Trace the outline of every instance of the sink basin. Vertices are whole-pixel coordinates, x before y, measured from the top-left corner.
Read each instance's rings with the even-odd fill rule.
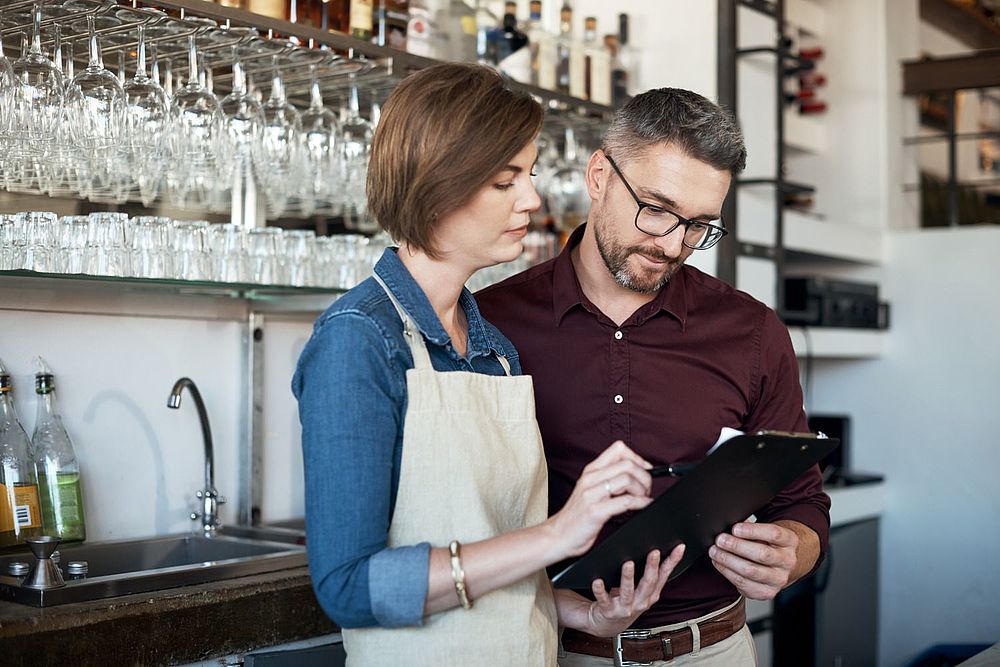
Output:
[[[303,518],[289,520],[251,526],[227,525],[221,529],[223,534],[253,539],[304,545],[306,543],[305,522]]]
[[[38,591],[20,586],[20,579],[7,575],[9,562],[21,561],[34,565],[34,557],[29,553],[0,556],[0,598],[41,607],[171,588],[282,570],[307,565],[306,549],[294,544],[258,540],[226,535],[207,537],[197,534],[182,534],[144,539],[60,545],[60,563],[66,587]],[[81,579],[71,579],[65,574],[70,561],[87,561],[88,575]]]

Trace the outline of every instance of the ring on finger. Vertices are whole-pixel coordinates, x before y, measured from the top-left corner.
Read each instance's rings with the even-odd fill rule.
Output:
[[[610,480],[605,480],[604,483],[604,487],[609,496],[609,497],[613,495],[612,489],[611,487]]]

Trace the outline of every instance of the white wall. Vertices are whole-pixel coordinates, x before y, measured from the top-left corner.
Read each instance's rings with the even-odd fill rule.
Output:
[[[1000,466],[1000,414],[995,403],[1000,393],[1000,283],[996,279],[996,258],[1000,253],[1000,229],[990,227],[953,230],[900,231],[890,235],[883,291],[892,305],[892,330],[884,357],[872,361],[815,363],[814,410],[852,414],[855,468],[887,474],[888,506],[882,522],[880,634],[882,667],[903,666],[924,648],[936,643],[993,643],[1000,639],[1000,573],[995,560],[1000,551],[1000,495],[997,491],[997,471]]]
[[[203,487],[203,446],[197,411],[188,391],[183,392],[180,410],[167,409],[166,401],[175,380],[189,375],[200,388],[209,414],[214,443],[216,488],[231,501],[220,510],[224,523],[233,523],[236,517],[240,427],[242,307],[239,301],[191,296],[181,297],[113,290],[100,292],[59,289],[18,289],[0,285],[0,355],[15,381],[15,405],[29,437],[35,424],[34,356],[42,355],[55,371],[58,404],[80,460],[89,540],[117,539],[189,531],[197,525],[188,518],[195,491]],[[295,360],[312,328],[309,320],[278,322],[265,326],[265,436],[263,498],[265,518],[280,519],[303,515],[301,459],[297,415],[289,387]]]

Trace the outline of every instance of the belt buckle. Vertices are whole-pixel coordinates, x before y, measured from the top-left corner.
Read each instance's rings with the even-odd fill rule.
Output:
[[[615,635],[613,640],[614,652],[613,658],[615,667],[647,667],[652,665],[652,662],[644,662],[625,660],[623,656],[623,652],[622,639],[646,639],[650,638],[651,634],[649,630],[635,629],[637,630],[627,630],[619,634]]]

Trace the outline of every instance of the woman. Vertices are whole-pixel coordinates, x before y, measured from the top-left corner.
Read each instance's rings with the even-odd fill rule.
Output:
[[[611,595],[596,581],[593,602],[569,591],[552,592],[543,568],[589,549],[608,517],[649,505],[649,463],[617,442],[587,467],[566,507],[547,518],[547,473],[537,426],[530,377],[521,376],[516,350],[493,326],[483,320],[465,283],[476,270],[518,257],[531,213],[541,203],[529,179],[537,154],[533,142],[542,124],[542,108],[526,94],[513,91],[490,68],[450,63],[425,69],[401,82],[386,101],[372,146],[367,187],[370,212],[400,245],[383,253],[373,277],[341,297],[318,321],[300,359],[293,383],[302,422],[310,569],[318,599],[328,614],[342,626],[349,664],[554,665],[557,652],[557,623],[607,637],[621,631],[653,602],[682,553],[680,546],[662,564],[658,552],[650,553],[643,579],[634,586],[634,564],[623,566],[622,590]]]

